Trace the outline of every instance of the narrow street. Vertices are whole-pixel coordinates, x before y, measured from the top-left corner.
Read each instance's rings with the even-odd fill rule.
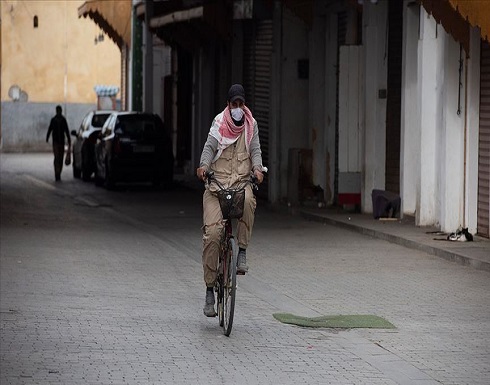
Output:
[[[64,169],[61,183],[54,183],[51,154],[0,154],[0,327],[0,384],[11,384],[425,384],[490,384],[490,273],[457,264],[407,248],[331,226],[272,211],[259,202],[252,242],[248,250],[249,274],[239,277],[234,325],[231,337],[224,337],[216,319],[205,318],[202,312],[205,291],[200,260],[201,234],[201,193],[178,182],[173,190],[156,190],[148,186],[123,186],[112,192],[72,178],[71,166]],[[272,317],[280,311],[308,317],[343,314],[373,314],[394,323],[397,329],[310,329],[283,324]]]

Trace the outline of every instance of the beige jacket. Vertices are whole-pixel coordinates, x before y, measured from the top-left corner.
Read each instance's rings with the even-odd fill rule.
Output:
[[[249,179],[252,169],[252,164],[251,159],[245,144],[245,136],[243,132],[236,142],[225,149],[217,160],[209,166],[209,170],[214,171],[216,179],[226,188],[234,188],[238,186]],[[210,187],[210,191],[214,192],[220,189],[213,182]]]

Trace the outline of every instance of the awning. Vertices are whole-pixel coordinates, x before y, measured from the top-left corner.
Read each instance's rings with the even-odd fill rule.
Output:
[[[121,49],[124,45],[131,46],[131,22],[132,0],[89,0],[79,7],[78,12],[79,17],[90,17]]]
[[[454,39],[462,45],[468,55],[469,53],[469,25],[480,27],[482,38],[488,40],[490,37],[490,1],[486,0],[419,0],[428,13],[432,15],[437,22],[441,24],[448,33],[452,35]]]
[[[304,0],[300,1],[296,0],[282,0],[285,6],[291,10],[295,14],[309,26],[311,27],[313,23],[313,16],[314,0]]]
[[[209,43],[209,40],[219,39],[228,40],[232,39],[232,30],[233,8],[229,7],[229,0],[169,0],[154,2],[149,25],[151,31],[168,44],[177,44],[182,45],[190,50]],[[135,11],[138,18],[144,19],[146,11],[146,3],[142,2],[135,5]]]
[[[472,26],[478,26],[481,30],[481,34],[482,38],[488,41],[490,38],[490,1],[486,0],[474,0],[470,1],[466,0],[449,0],[453,8],[457,10]]]
[[[97,85],[94,87],[94,91],[95,91],[97,96],[102,97],[111,97],[116,96],[119,91],[119,87],[118,86],[108,85]]]
[[[203,8],[205,7],[201,6],[195,8],[179,11],[164,15],[152,18],[150,22],[150,27],[153,28],[163,27],[170,24],[185,21],[189,21],[192,19],[202,19],[204,14]]]

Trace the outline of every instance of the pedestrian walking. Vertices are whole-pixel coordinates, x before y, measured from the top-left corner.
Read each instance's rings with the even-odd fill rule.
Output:
[[[256,177],[259,184],[264,179],[258,125],[251,112],[245,104],[245,92],[243,86],[235,83],[229,90],[227,105],[223,111],[214,118],[200,160],[200,165],[196,172],[198,178],[204,181],[206,171],[213,171],[215,177],[224,188],[234,188],[250,178],[251,171]],[[222,215],[217,195],[216,186],[207,185],[203,198],[203,252],[202,259],[206,288],[206,297],[204,309],[204,315],[211,317],[215,315],[214,304],[214,287],[217,276],[219,245],[220,236],[223,230]],[[246,249],[250,240],[253,226],[256,201],[250,185],[245,188],[245,201],[243,217],[238,220],[237,236],[239,251],[238,256],[237,271],[244,274],[249,270],[246,261]]]
[[[47,134],[46,138],[46,142],[49,142],[49,138],[52,132],[52,142],[54,158],[54,164],[55,178],[56,182],[61,180],[61,173],[63,165],[64,152],[65,140],[65,134],[68,141],[68,152],[70,151],[71,145],[71,141],[67,122],[65,118],[62,114],[62,108],[59,104],[56,108],[56,114],[51,120]]]

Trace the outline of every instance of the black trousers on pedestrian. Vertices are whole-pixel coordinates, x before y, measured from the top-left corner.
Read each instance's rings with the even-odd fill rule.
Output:
[[[53,142],[54,165],[55,177],[56,180],[60,180],[63,165],[64,153],[64,143],[57,143]]]

